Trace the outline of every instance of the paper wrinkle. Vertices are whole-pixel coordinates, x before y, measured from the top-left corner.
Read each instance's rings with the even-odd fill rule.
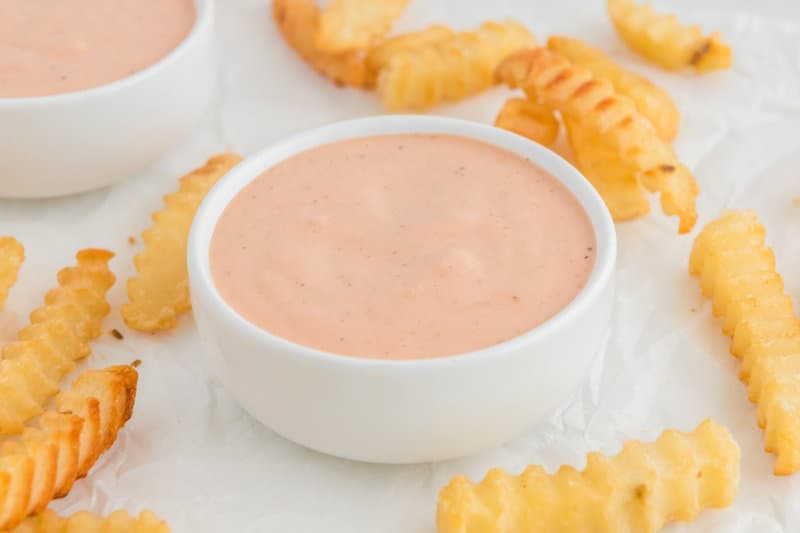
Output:
[[[654,197],[652,213],[643,219],[618,225],[619,253],[616,299],[610,334],[587,383],[573,401],[518,439],[473,457],[431,465],[387,466],[358,464],[317,454],[284,441],[246,415],[210,372],[191,318],[183,319],[178,330],[153,336],[127,331],[118,313],[125,298],[124,281],[133,273],[132,258],[141,245],[128,245],[128,235],[138,237],[179,177],[214,153],[232,148],[245,155],[297,131],[339,120],[383,112],[375,95],[326,83],[286,48],[271,20],[267,0],[227,0],[218,2],[221,67],[217,102],[192,137],[142,176],[106,190],[64,199],[35,202],[0,201],[0,234],[13,234],[25,243],[28,258],[0,320],[0,340],[9,341],[54,282],[56,269],[72,263],[75,251],[86,246],[108,247],[118,253],[111,265],[119,280],[109,295],[114,311],[104,326],[121,330],[124,341],[103,335],[83,368],[142,360],[136,411],[114,447],[55,509],[66,512],[86,508],[98,513],[151,508],[170,522],[174,532],[433,533],[437,490],[454,475],[464,473],[476,480],[497,465],[519,473],[527,464],[540,463],[552,472],[562,463],[582,467],[588,450],[616,453],[627,438],[653,439],[668,426],[688,430],[708,416],[728,425],[743,449],[740,495],[732,509],[704,513],[694,524],[669,526],[668,533],[788,533],[800,531],[800,478],[773,478],[773,457],[761,451],[763,438],[719,325],[686,267],[692,236],[676,236],[676,221],[662,215]],[[683,19],[721,30],[736,52],[733,70],[699,77],[689,73],[667,74],[641,61],[615,35],[599,1],[565,0],[555,3],[512,0],[458,2],[414,2],[397,26],[405,30],[444,20],[458,28],[471,28],[488,18],[515,17],[528,24],[542,43],[551,32],[578,36],[608,50],[624,64],[644,73],[673,94],[684,117],[675,150],[696,173],[702,193],[698,200],[701,227],[727,207],[754,208],[765,223],[790,295],[800,294],[800,208],[790,201],[800,195],[796,160],[800,151],[800,20],[754,16],[749,1],[716,2],[718,9],[695,9],[695,2],[658,1],[658,9],[675,9]],[[466,101],[437,108],[434,113],[490,122],[510,91],[497,89]]]

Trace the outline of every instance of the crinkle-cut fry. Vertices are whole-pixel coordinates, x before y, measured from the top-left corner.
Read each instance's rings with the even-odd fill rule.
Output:
[[[769,373],[775,364],[781,365],[787,362],[782,359],[795,359],[800,353],[800,336],[770,339],[751,346],[742,357],[742,365],[740,377],[748,386],[748,398],[756,404],[762,400],[761,394],[765,386],[764,377],[771,377]]]
[[[607,145],[609,152],[621,160],[620,164],[635,169],[637,178],[649,191],[661,193],[662,210],[669,215],[676,214],[679,218],[679,233],[686,233],[691,230],[697,219],[695,204],[698,189],[694,178],[687,168],[679,162],[672,147],[658,136],[650,121],[639,113],[630,99],[617,94],[609,81],[594,78],[589,71],[574,66],[565,58],[545,48],[538,47],[514,53],[500,64],[496,72],[497,78],[513,88],[522,88],[530,98],[560,111],[563,118],[587,128]]]
[[[649,212],[650,206],[645,189],[637,177],[637,170],[627,161],[618,157],[616,151],[607,145],[596,131],[573,119],[565,118],[564,122],[577,166],[598,192],[604,201],[615,221],[624,221],[643,216]]]
[[[690,273],[701,277],[704,293],[714,299],[715,310],[723,319],[723,332],[733,336],[731,352],[742,360],[740,377],[748,386],[748,398],[758,404],[758,424],[765,429],[765,450],[777,456],[774,471],[775,475],[787,475],[800,471],[800,321],[795,314],[791,298],[785,294],[782,280],[775,270],[774,252],[765,245],[765,228],[752,212],[731,211],[707,225],[696,238],[690,258]]]
[[[668,163],[646,170],[641,176],[642,182],[649,191],[661,193],[660,203],[664,214],[679,217],[679,233],[688,233],[694,226],[697,219],[695,204],[699,189],[695,179],[690,169],[682,163]]]
[[[0,477],[7,477],[16,489],[4,495],[0,492],[0,531],[11,529],[23,521],[27,516],[43,511],[53,499],[66,496],[77,479],[86,476],[101,454],[111,447],[119,431],[131,416],[135,401],[138,373],[131,366],[116,366],[100,370],[89,370],[80,375],[73,383],[70,390],[60,394],[53,409],[42,416],[38,427],[28,427],[20,436],[0,444]]]
[[[701,275],[705,259],[708,254],[717,250],[725,250],[734,249],[738,246],[731,246],[730,240],[735,240],[735,245],[745,245],[749,247],[760,247],[765,242],[766,229],[760,222],[754,212],[750,211],[741,212],[735,211],[730,211],[706,225],[696,239],[691,252],[689,263],[689,270],[692,275]]]
[[[581,473],[570,467],[563,467],[555,474],[549,475],[539,466],[528,467],[519,477],[494,468],[480,483],[473,483],[463,476],[456,477],[440,492],[437,513],[438,533],[509,533],[532,532],[561,533],[588,532],[621,532],[654,533],[671,521],[691,521],[704,509],[726,507],[733,502],[738,488],[740,453],[739,447],[725,427],[708,419],[690,434],[667,429],[654,443],[627,442],[617,456],[609,458],[595,452],[588,454],[586,467]]]
[[[402,13],[410,0],[332,0],[321,13],[314,37],[314,43],[318,50],[328,53],[340,53],[366,49],[390,30],[393,23]]]
[[[319,73],[339,85],[364,88],[369,86],[369,79],[366,64],[364,51],[354,51],[337,54],[326,53],[317,48],[314,37],[318,28],[321,12],[315,0],[273,0],[272,5],[273,17],[286,43],[307,63]]]
[[[787,318],[748,319],[744,320],[737,324],[731,344],[731,354],[737,357],[742,357],[749,348],[755,344],[761,344],[776,339],[800,336],[800,320],[792,316]]]
[[[556,116],[551,108],[525,98],[510,98],[502,107],[495,120],[495,126],[514,132],[544,146],[553,146],[559,134],[560,124]]]
[[[405,49],[392,55],[378,75],[377,89],[384,106],[391,111],[414,110],[424,110],[438,103],[456,101],[487,89],[495,83],[493,73],[495,68],[505,56],[520,49],[532,46],[536,43],[530,32],[521,24],[511,19],[498,22],[485,22],[474,32],[459,32],[448,38],[434,41],[425,46]]]
[[[784,294],[784,282],[780,275],[773,271],[766,270],[764,271],[726,274],[724,282],[713,298],[712,313],[716,318],[726,314],[730,315],[731,308],[742,302],[768,294]]]
[[[33,460],[25,455],[9,455],[0,458],[0,472],[4,473],[7,480],[7,488],[4,499],[0,505],[0,524],[7,522],[17,523],[15,517],[21,515],[23,519],[26,515],[27,501],[32,485],[34,473],[34,465]]]
[[[385,40],[368,49],[366,57],[366,63],[371,87],[375,85],[379,71],[385,66],[393,56],[418,49],[431,47],[445,40],[453,37],[454,31],[449,27],[442,25],[432,25],[422,30],[400,34]]]
[[[670,94],[653,83],[645,77],[625,69],[616,63],[601,50],[593,47],[577,39],[561,36],[550,36],[546,46],[552,51],[565,57],[575,66],[586,69],[596,78],[609,80],[617,94],[626,96],[631,99],[639,112],[652,123],[661,139],[671,141],[677,136],[680,120],[680,114]]]
[[[760,246],[754,247],[739,247],[711,252],[706,256],[705,265],[700,276],[700,283],[703,294],[712,298],[718,293],[720,284],[725,283],[726,276],[767,271],[771,272],[775,271],[775,255],[771,248]]]
[[[0,237],[0,310],[1,312],[10,290],[16,282],[20,268],[25,258],[24,249],[23,245],[12,237]]]
[[[29,518],[9,532],[14,533],[170,533],[170,529],[167,523],[157,517],[153,512],[146,510],[141,512],[137,517],[133,517],[125,511],[119,510],[112,513],[107,517],[99,517],[86,511],[81,511],[68,517],[61,517],[51,510],[47,510],[38,516]]]
[[[59,390],[58,381],[74,367],[74,361],[89,355],[87,342],[100,335],[102,319],[109,313],[109,306],[105,299],[106,293],[116,280],[107,265],[114,254],[105,250],[89,249],[77,252],[77,265],[62,269],[57,276],[59,286],[45,294],[45,304],[31,313],[30,324],[19,332],[17,341],[10,343],[3,348],[0,363],[0,397],[4,400],[0,409],[0,434],[12,434],[21,432],[26,421],[42,414],[44,402]]]
[[[646,59],[668,70],[680,70],[691,66],[699,73],[728,68],[732,65],[732,49],[722,41],[721,35],[717,32],[704,36],[700,27],[695,25],[689,26],[682,25],[675,16],[655,13],[649,2],[638,3],[634,0],[607,0],[607,6],[611,21],[621,37],[631,49]]]
[[[129,328],[150,332],[176,327],[178,316],[191,310],[188,282],[186,251],[189,232],[195,213],[207,193],[222,176],[241,161],[241,157],[232,153],[211,158],[204,167],[199,168],[181,178],[179,189],[165,197],[166,208],[153,215],[154,224],[141,235],[145,247],[134,259],[137,275],[127,281],[128,303],[122,306],[122,315]]]

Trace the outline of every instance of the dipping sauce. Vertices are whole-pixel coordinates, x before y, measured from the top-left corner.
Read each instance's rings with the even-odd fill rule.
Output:
[[[0,97],[36,97],[83,90],[100,86],[129,76],[157,62],[179,45],[190,33],[196,17],[194,0],[0,0]]]
[[[595,261],[595,234],[587,214],[572,193],[541,168],[513,153],[469,138],[447,135],[385,135],[336,142],[301,153],[269,169],[242,190],[222,213],[211,241],[210,262],[214,281],[223,298],[241,315],[264,330],[294,342],[331,353],[377,359],[415,359],[447,356],[489,347],[520,335],[550,318],[567,305],[587,283]]]

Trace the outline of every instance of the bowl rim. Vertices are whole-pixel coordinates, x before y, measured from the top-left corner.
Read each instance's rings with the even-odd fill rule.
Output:
[[[0,110],[10,108],[16,109],[26,107],[32,107],[72,103],[84,99],[103,96],[116,91],[125,89],[147,78],[154,76],[174,62],[190,47],[205,34],[211,30],[215,16],[215,0],[193,0],[196,10],[195,21],[190,31],[177,46],[155,62],[131,75],[101,85],[80,90],[41,96],[5,97],[0,97]]]
[[[421,115],[382,115],[337,122],[298,133],[268,146],[246,158],[227,173],[207,194],[196,213],[190,232],[187,250],[191,289],[199,288],[208,296],[206,303],[215,307],[239,333],[252,337],[266,347],[272,345],[319,364],[377,369],[394,369],[447,368],[454,364],[477,363],[494,360],[501,355],[518,353],[520,348],[533,344],[565,327],[584,314],[600,299],[605,289],[613,280],[617,250],[616,231],[610,214],[601,197],[585,177],[572,165],[554,152],[517,134],[483,123],[445,117]],[[489,347],[442,357],[409,359],[378,359],[334,353],[302,345],[269,332],[252,323],[234,309],[217,290],[210,267],[210,246],[218,219],[232,199],[246,186],[267,169],[292,156],[318,146],[347,139],[395,133],[450,134],[465,136],[520,154],[547,171],[572,192],[586,212],[595,231],[595,263],[587,283],[569,303],[552,317],[522,334]]]

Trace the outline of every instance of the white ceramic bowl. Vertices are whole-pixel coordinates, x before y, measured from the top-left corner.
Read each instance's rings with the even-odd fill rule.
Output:
[[[183,138],[196,124],[208,106],[216,78],[213,52],[214,32],[214,0],[195,0],[198,15],[191,33],[170,54],[151,66],[129,77],[92,89],[49,96],[24,98],[0,98],[0,198],[27,198],[60,196],[102,187],[140,173]]]
[[[211,191],[198,212],[191,232],[188,255],[192,301],[198,328],[210,352],[213,367],[229,390],[251,414],[285,438],[318,451],[355,460],[386,463],[413,463],[443,460],[471,454],[500,444],[516,436],[566,403],[586,380],[595,355],[603,343],[610,319],[616,250],[614,225],[600,197],[579,172],[551,151],[514,134],[487,125],[445,118],[422,116],[392,116],[354,120],[311,130],[278,143],[241,162]],[[209,267],[209,246],[217,220],[233,197],[264,170],[302,151],[335,141],[371,135],[397,133],[435,133],[456,134],[477,139],[528,157],[566,185],[583,205],[594,226],[597,244],[596,265],[585,288],[563,311],[528,333],[487,349],[440,359],[401,361],[372,360],[336,355],[292,343],[256,327],[234,311],[217,292]]]

